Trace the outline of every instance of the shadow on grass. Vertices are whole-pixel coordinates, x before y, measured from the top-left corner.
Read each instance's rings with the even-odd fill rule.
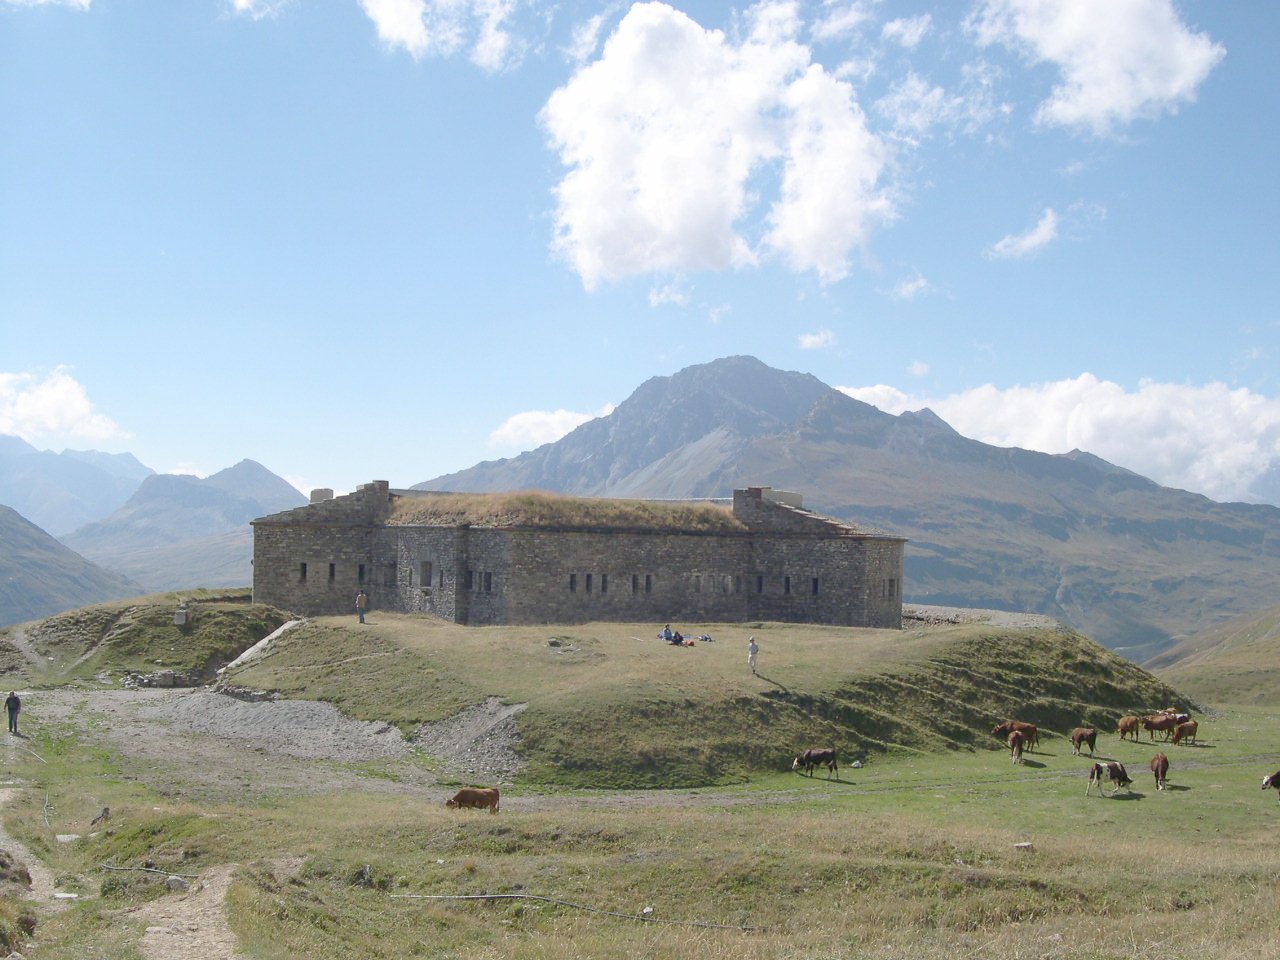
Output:
[[[1037,769],[1044,769],[1047,764],[1029,758],[1024,755],[1021,765],[1028,768]]]
[[[772,685],[783,692],[789,694],[790,692],[789,688],[779,682],[772,679],[762,674],[755,674],[758,678]]]
[[[1191,790],[1190,786],[1183,785],[1171,784],[1166,782],[1164,787],[1164,791],[1173,791],[1182,792]]]

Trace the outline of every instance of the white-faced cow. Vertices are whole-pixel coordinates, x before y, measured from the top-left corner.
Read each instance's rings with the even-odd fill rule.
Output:
[[[1280,800],[1280,770],[1262,779],[1262,790],[1273,789],[1277,790],[1277,799]]]
[[[1122,763],[1114,761],[1104,763],[1095,763],[1090,770],[1089,777],[1089,783],[1086,789],[1086,796],[1089,796],[1094,784],[1098,786],[1099,796],[1103,794],[1103,779],[1110,781],[1114,786],[1110,795],[1114,796],[1123,787],[1128,791],[1132,781]]]
[[[1025,740],[1024,734],[1017,730],[1011,730],[1008,735],[1007,741],[1010,751],[1013,764],[1022,763]]]
[[[1015,730],[1021,733],[1023,737],[1025,749],[1030,750],[1039,745],[1038,730],[1036,725],[1028,722],[1012,720],[1005,720],[992,729],[992,735],[999,737],[1007,742],[1008,735]]]
[[[802,770],[812,778],[815,767],[825,766],[829,771],[828,776],[829,780],[834,774],[838,779],[838,768],[836,750],[829,748],[811,748],[806,750],[801,754],[796,756],[793,762],[792,770]]]
[[[1070,732],[1069,737],[1072,747],[1072,754],[1077,756],[1081,754],[1081,746],[1087,743],[1091,757],[1095,751],[1097,732],[1096,728],[1089,727],[1087,728],[1075,728]]]
[[[1158,752],[1154,756],[1150,762],[1150,768],[1153,774],[1157,790],[1159,791],[1165,788],[1169,766],[1169,760],[1165,754]]]

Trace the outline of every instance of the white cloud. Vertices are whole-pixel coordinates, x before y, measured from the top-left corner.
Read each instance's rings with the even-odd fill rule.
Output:
[[[798,344],[801,349],[810,350],[828,348],[835,345],[837,341],[835,333],[825,329],[812,333],[799,334]]]
[[[569,47],[565,51],[566,56],[572,63],[579,64],[585,63],[595,52],[598,46],[600,33],[606,21],[606,13],[598,13],[587,20],[578,24],[573,28]]]
[[[528,450],[560,439],[582,424],[599,417],[608,416],[615,407],[610,403],[597,413],[580,413],[566,410],[544,411],[528,411],[512,415],[489,435],[489,447],[515,451]]]
[[[1058,235],[1059,217],[1052,208],[1046,208],[1041,218],[1034,227],[1021,234],[1006,236],[991,246],[986,253],[990,257],[1000,259],[1019,259],[1030,255],[1054,241]]]
[[[811,62],[809,48],[795,40],[800,24],[793,4],[772,0],[751,7],[741,41],[702,27],[686,15],[660,2],[635,3],[606,41],[602,53],[550,96],[540,118],[567,171],[555,190],[557,202],[554,248],[593,290],[600,282],[657,271],[718,270],[754,266],[767,254],[782,256],[795,271],[815,270],[825,283],[846,275],[850,251],[893,214],[892,202],[878,183],[887,162],[887,147],[869,132],[850,86]]]
[[[290,0],[231,0],[231,6],[235,13],[247,16],[254,20],[259,20],[273,16],[292,1]]]
[[[721,304],[712,307],[709,311],[708,320],[712,325],[720,325],[723,320],[732,310],[731,304]]]
[[[667,305],[685,306],[690,302],[690,295],[679,281],[674,281],[659,288],[655,287],[650,289],[648,296],[648,302],[651,307],[657,307]]]
[[[864,24],[873,17],[868,3],[863,0],[847,0],[843,3],[838,0],[824,0],[822,14],[812,27],[812,34],[815,40],[822,42],[855,36]]]
[[[523,56],[526,44],[513,36],[507,26],[517,7],[516,0],[359,0],[362,9],[374,24],[380,39],[390,48],[402,48],[416,59],[431,56],[450,56],[470,45],[470,58],[476,65],[493,72],[511,66]]]
[[[914,17],[897,19],[887,22],[882,29],[882,36],[886,39],[894,41],[907,48],[913,48],[917,46],[928,32],[932,23],[931,14],[923,14]]]
[[[918,377],[926,376],[930,371],[930,365],[922,361],[913,361],[907,368],[908,372],[913,376]]]
[[[962,81],[958,92],[953,93],[929,82],[912,71],[892,85],[889,91],[874,103],[874,111],[889,122],[895,135],[915,142],[939,126],[971,133],[1001,115],[1005,108],[996,104],[994,97],[995,77],[992,68],[981,63],[962,68]]]
[[[83,386],[72,377],[65,367],[59,367],[47,375],[0,372],[0,434],[16,435],[32,443],[99,442],[124,437],[115,421],[96,411]]]
[[[1051,63],[1060,70],[1061,81],[1037,110],[1036,122],[1089,131],[1100,136],[1139,118],[1151,118],[1176,110],[1180,103],[1193,100],[1198,87],[1226,52],[1205,34],[1192,32],[1181,20],[1171,0],[985,0],[966,22],[981,46],[999,44],[1021,53],[1030,63]]]
[[[885,384],[864,388],[839,387],[843,392],[895,414],[928,406],[963,435],[989,443],[1057,454],[1081,449],[1168,486],[1198,492],[1218,500],[1257,500],[1250,490],[1269,470],[1280,469],[1280,400],[1216,382],[1200,386],[1142,381],[1133,392],[1087,373],[1073,379],[1001,389],[989,384],[939,399],[912,396]]]
[[[903,279],[896,284],[890,293],[891,297],[898,300],[910,301],[919,296],[933,292],[933,285],[918,272],[912,277]]]

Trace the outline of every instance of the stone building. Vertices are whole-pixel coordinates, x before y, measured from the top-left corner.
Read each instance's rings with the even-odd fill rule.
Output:
[[[455,622],[474,625],[640,621],[687,623],[774,621],[900,628],[905,539],[827,518],[804,509],[800,495],[758,487],[735,490],[732,509],[709,502],[688,503],[567,497],[549,494],[453,494],[391,489],[386,481],[376,481],[335,499],[329,490],[313,491],[312,504],[254,520],[254,599],[306,615],[352,613],[357,590],[367,591],[373,609],[430,613]]]

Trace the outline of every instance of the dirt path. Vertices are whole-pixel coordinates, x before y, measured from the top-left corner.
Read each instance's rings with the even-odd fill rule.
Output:
[[[57,890],[53,875],[49,868],[27,848],[8,833],[0,818],[0,849],[7,850],[15,860],[25,866],[31,878],[31,885],[25,897],[44,908],[55,910],[66,909],[68,896],[57,896],[62,892]],[[16,786],[0,786],[0,809],[10,803],[23,788]]]
[[[185,893],[156,900],[138,909],[133,916],[147,924],[141,947],[143,955],[150,960],[237,960],[242,956],[235,951],[236,940],[226,921],[225,899],[236,864],[225,864],[211,869]]]

